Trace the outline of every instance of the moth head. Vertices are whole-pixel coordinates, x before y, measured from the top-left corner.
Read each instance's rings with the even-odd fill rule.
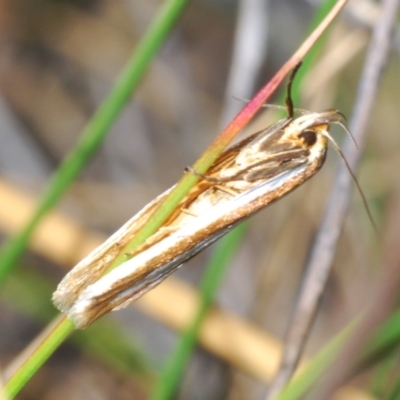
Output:
[[[347,132],[347,130],[344,124],[345,118],[338,110],[332,109],[321,112],[314,112],[299,116],[290,123],[285,130],[284,139],[295,143],[299,146],[310,150],[310,154],[311,158],[320,156],[319,155],[326,150],[328,140],[332,142],[333,140],[329,133],[330,124],[340,124]]]

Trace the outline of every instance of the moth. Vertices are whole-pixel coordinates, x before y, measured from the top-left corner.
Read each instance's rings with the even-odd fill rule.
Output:
[[[149,218],[171,189],[162,194],[146,206],[106,241],[73,268],[64,278],[53,295],[53,301],[56,307],[67,315],[77,328],[85,328],[98,318],[109,311],[123,308],[158,284],[188,260],[232,229],[240,222],[293,190],[314,175],[322,166],[326,156],[330,124],[343,124],[343,115],[337,110],[313,112],[294,118],[292,109],[289,116],[241,141],[224,152],[204,175],[189,168],[187,172],[197,174],[200,179],[160,229],[135,251],[131,258],[112,271],[104,275],[110,265]]]

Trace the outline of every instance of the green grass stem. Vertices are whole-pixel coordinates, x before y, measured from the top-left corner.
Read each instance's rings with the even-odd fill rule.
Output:
[[[138,45],[109,95],[86,126],[76,147],[69,153],[51,179],[34,215],[25,227],[19,234],[7,241],[0,252],[0,284],[4,280],[28,244],[34,231],[44,216],[60,199],[67,188],[75,179],[99,148],[109,130],[134,92],[153,58],[164,42],[188,2],[187,0],[169,0],[164,3],[155,19],[143,38]],[[73,324],[65,318],[57,318],[46,331],[47,335],[40,343],[36,343],[36,347],[5,385],[5,390],[8,397],[13,398],[23,387],[40,367],[74,329]]]
[[[136,48],[122,73],[108,96],[85,127],[75,148],[67,155],[58,169],[52,177],[45,191],[33,216],[21,232],[4,244],[0,252],[0,284],[5,278],[27,246],[31,237],[39,223],[47,213],[60,199],[69,186],[77,177],[100,147],[106,135],[122,111],[140,82],[150,63],[162,45],[181,14],[188,0],[168,0],[164,4],[147,32]]]

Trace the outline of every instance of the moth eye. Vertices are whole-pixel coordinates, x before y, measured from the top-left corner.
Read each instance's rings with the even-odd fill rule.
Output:
[[[317,139],[317,135],[316,135],[315,131],[310,130],[306,130],[302,132],[301,132],[299,136],[301,139],[302,137],[307,146],[312,146],[316,143]]]

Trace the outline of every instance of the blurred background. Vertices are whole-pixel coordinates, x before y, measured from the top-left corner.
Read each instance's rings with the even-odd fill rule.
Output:
[[[148,202],[175,183],[182,175],[184,167],[192,164],[223,127],[243,105],[243,99],[248,99],[279,69],[305,38],[318,1],[278,0],[219,1],[197,0],[190,3],[166,43],[149,68],[136,93],[108,135],[102,147],[58,205],[56,212],[79,226],[81,235],[70,245],[68,255],[58,259],[57,243],[65,243],[71,239],[53,231],[45,233],[46,251],[28,251],[7,281],[0,296],[0,363],[3,368],[39,333],[54,314],[49,297],[61,278],[84,253],[81,241],[90,234],[93,241],[111,234]],[[0,0],[0,165],[2,196],[8,207],[0,224],[2,239],[10,236],[15,228],[5,216],[23,214],[20,203],[7,197],[10,192],[20,200],[38,198],[55,169],[77,142],[87,122],[109,92],[136,45],[158,11],[161,2],[153,0]],[[219,291],[218,306],[277,338],[282,338],[297,294],[308,252],[321,218],[339,157],[331,150],[324,168],[314,178],[296,191],[252,218],[246,236]],[[145,399],[178,337],[173,325],[139,307],[133,306],[103,319],[122,334],[133,350],[125,364],[117,366],[95,346],[97,335],[77,336],[77,340],[66,343],[36,375],[17,398],[24,399]],[[295,106],[315,111],[338,107],[347,117],[351,114],[371,29],[378,13],[379,2],[353,0],[330,30],[326,44],[300,90],[303,101]],[[379,271],[379,249],[359,195],[355,194],[329,280],[307,350],[311,354],[347,323],[352,314],[356,293],[370,290]],[[397,202],[400,138],[398,134],[398,113],[400,97],[399,36],[396,31],[393,41],[392,55],[384,73],[369,128],[369,139],[358,178],[382,232],[387,221],[391,202]],[[177,399],[260,399],[265,391],[265,381],[199,346],[186,372]],[[173,276],[196,288],[211,252],[211,247],[196,257]],[[253,133],[280,118],[275,111],[263,111],[243,133]],[[344,135],[343,130],[334,128],[332,132],[339,143]],[[114,342],[115,338],[105,333],[100,343]],[[270,102],[282,104],[279,94]],[[241,39],[245,46],[233,51]]]

